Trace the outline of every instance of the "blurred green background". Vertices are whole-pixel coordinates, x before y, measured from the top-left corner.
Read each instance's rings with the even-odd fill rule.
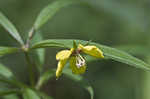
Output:
[[[143,60],[150,63],[150,55],[148,52],[150,48],[150,12],[149,13],[150,5],[150,0],[82,0],[88,2],[91,6],[77,5],[69,6],[64,8],[55,15],[47,24],[42,27],[40,31],[45,40],[46,39],[65,38],[74,39],[91,40],[98,43],[122,49]],[[110,60],[96,60],[98,61],[88,62],[88,71],[83,75],[86,80],[91,84],[94,89],[94,99],[150,99],[150,75],[148,72],[128,66],[128,65],[120,63]],[[43,7],[56,0],[0,0],[0,9],[18,29],[22,33],[21,36],[25,39],[27,38],[28,32],[35,21],[36,17]],[[63,75],[60,79],[56,81],[55,77],[47,83],[42,89],[44,91],[56,99],[90,99],[90,96],[86,90],[80,86]],[[8,66],[12,69],[19,79],[25,82],[28,82],[26,66],[25,60],[23,54],[13,54],[0,58],[0,62]],[[46,69],[56,68],[57,62],[55,59],[55,54],[61,49],[55,48],[47,48],[46,51],[46,59],[44,65]],[[16,43],[0,25],[0,45],[7,46],[19,46]]]

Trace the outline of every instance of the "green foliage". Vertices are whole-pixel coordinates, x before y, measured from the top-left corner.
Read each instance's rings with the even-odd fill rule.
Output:
[[[89,44],[94,45],[95,45],[101,49],[106,57],[110,59],[115,60],[120,62],[125,63],[129,65],[134,66],[138,68],[140,68],[146,70],[150,70],[150,66],[141,60],[138,59],[130,55],[129,54],[122,51],[118,50],[117,49],[106,46],[92,42]],[[35,49],[36,48],[40,48],[53,47],[55,46],[68,48],[72,48],[72,46],[73,40],[67,39],[61,39],[63,40],[59,39],[58,40],[56,39],[52,39],[48,40],[42,41],[32,46],[34,47],[31,48]],[[81,43],[85,44],[88,42],[86,41],[80,40],[76,40],[77,43]]]
[[[14,25],[0,12],[0,24],[9,32],[11,36],[15,39],[22,45],[23,45],[23,41],[18,32]]]
[[[37,30],[43,25],[51,19],[60,9],[71,4],[77,3],[79,3],[72,0],[60,0],[55,2],[51,4],[50,4],[41,11],[36,20],[34,26],[35,30]]]
[[[15,94],[10,94],[12,95],[7,95],[2,98],[4,99],[19,99],[19,97]]]
[[[44,93],[40,92],[39,95],[40,95],[42,99],[54,99],[52,97],[47,95]]]
[[[39,66],[37,67],[40,73],[43,71],[43,67],[45,60],[45,49],[37,49],[35,53],[36,53],[35,61],[37,61],[36,64],[36,66]],[[32,41],[33,44],[42,40],[43,40],[42,34],[40,33],[36,33]]]
[[[49,70],[45,72],[40,76],[40,77],[37,84],[36,88],[39,89],[40,89],[40,87],[44,84],[51,78],[55,76],[55,71],[53,70]]]
[[[18,90],[14,90],[13,88],[13,90],[9,89],[6,90],[8,91],[4,91],[4,89],[1,93],[0,91],[0,96],[3,96],[16,93],[18,92]]]
[[[40,99],[40,98],[36,92],[29,88],[25,88],[23,94],[23,98],[26,99]]]
[[[0,46],[0,57],[4,55],[5,55],[18,52],[20,50],[18,48],[10,47],[4,47]]]
[[[13,73],[5,66],[2,64],[0,64],[0,75],[5,77],[9,79],[9,78],[13,77]]]
[[[131,55],[131,54],[138,55],[149,56],[148,51],[149,53],[149,47],[132,45],[130,46],[116,46],[115,48],[97,43],[93,42],[89,42],[85,40],[71,39],[50,39],[44,40],[43,33],[39,31],[41,27],[45,24],[51,19],[52,19],[57,12],[63,8],[72,4],[81,4],[81,1],[71,0],[60,0],[49,4],[40,12],[36,19],[33,26],[31,27],[32,29],[28,34],[28,38],[26,38],[26,42],[24,45],[24,42],[15,26],[4,16],[4,14],[0,12],[0,23],[9,33],[12,37],[20,43],[20,47],[16,47],[0,46],[0,57],[10,54],[18,52],[23,53],[25,56],[28,71],[27,71],[29,78],[27,82],[18,80],[18,79],[10,69],[6,66],[4,66],[1,62],[0,65],[0,96],[5,99],[19,99],[21,95],[23,99],[53,99],[52,97],[47,95],[46,93],[41,90],[43,86],[47,84],[47,83],[52,77],[55,78],[55,74],[56,70],[52,69],[45,70],[44,65],[46,64],[44,64],[46,60],[46,52],[45,48],[53,48],[51,47],[69,49],[73,47],[73,48],[77,48],[77,44],[90,45],[94,45],[100,49],[101,49],[104,54],[104,59],[106,60],[110,60],[108,59],[114,60],[118,62],[124,63],[134,67],[149,71],[150,69],[150,65],[146,63],[142,60]],[[132,23],[136,23],[136,24],[140,22],[135,22],[140,18],[135,18],[131,15],[133,14],[134,10],[129,12],[126,10],[129,8],[119,6],[117,8],[116,3],[108,2],[103,0],[99,2],[104,6],[100,6],[104,8],[105,8],[106,11],[116,13],[114,14],[124,18]],[[93,85],[89,84],[89,83],[84,76],[80,75],[75,75],[69,70],[68,69],[64,69],[63,73],[67,76],[66,77],[70,79],[86,90],[90,95],[91,97],[89,98],[93,99],[95,98],[94,93],[95,95],[95,89],[94,91]],[[86,62],[92,62],[98,59],[92,59],[88,58]],[[31,57],[34,53],[36,57]],[[117,10],[112,9],[115,7]],[[139,24],[140,27],[144,26]],[[120,7],[124,9],[124,10],[120,9]],[[16,59],[18,58],[16,57],[12,57]],[[4,87],[3,84],[7,84]],[[131,50],[132,46],[134,49]],[[1,87],[1,82],[2,84],[3,87]],[[59,80],[56,81],[59,82]],[[122,13],[125,12],[127,13]],[[129,15],[131,16],[126,16]],[[94,66],[97,67],[99,66]]]

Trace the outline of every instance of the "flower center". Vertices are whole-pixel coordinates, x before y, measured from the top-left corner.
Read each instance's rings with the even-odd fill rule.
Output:
[[[85,60],[80,54],[77,54],[76,57],[76,64],[77,68],[81,68],[81,67],[86,65]]]

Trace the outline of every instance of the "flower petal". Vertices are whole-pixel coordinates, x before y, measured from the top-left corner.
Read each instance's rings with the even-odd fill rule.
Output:
[[[85,53],[98,58],[104,58],[103,53],[100,49],[95,46],[84,46],[80,44],[78,46],[79,50],[80,49]]]
[[[73,73],[76,74],[83,74],[86,70],[86,66],[81,66],[79,69],[76,65],[76,57],[74,56],[73,55],[70,59],[70,68],[71,68]]]
[[[59,52],[56,54],[56,60],[64,60],[69,58],[71,54],[71,51],[69,50],[63,50]]]
[[[61,60],[68,59],[73,52],[74,50],[74,48],[69,49],[71,50],[63,50],[57,53],[56,56],[56,60]]]
[[[61,76],[62,71],[67,61],[67,59],[65,60],[60,60],[58,63],[57,69],[56,72],[56,77],[59,78],[57,77]]]

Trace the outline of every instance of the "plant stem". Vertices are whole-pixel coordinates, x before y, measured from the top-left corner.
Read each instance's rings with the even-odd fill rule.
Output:
[[[24,51],[26,62],[27,60],[28,69],[30,81],[31,86],[34,87],[35,83],[35,79],[34,81],[35,77],[33,69],[33,65],[30,58],[28,51],[29,51],[30,43],[31,39],[33,38],[34,32],[34,28],[31,28],[31,29],[28,34],[28,38],[25,45],[22,47],[23,52]]]
[[[33,65],[29,56],[28,52],[25,52],[25,56],[28,66],[29,75],[30,81],[31,86],[34,87],[35,82],[34,81],[35,77],[33,69]]]
[[[31,29],[28,34],[28,38],[25,46],[28,48],[29,48],[30,42],[32,39],[34,35],[34,30],[35,32],[34,28],[31,28]]]

